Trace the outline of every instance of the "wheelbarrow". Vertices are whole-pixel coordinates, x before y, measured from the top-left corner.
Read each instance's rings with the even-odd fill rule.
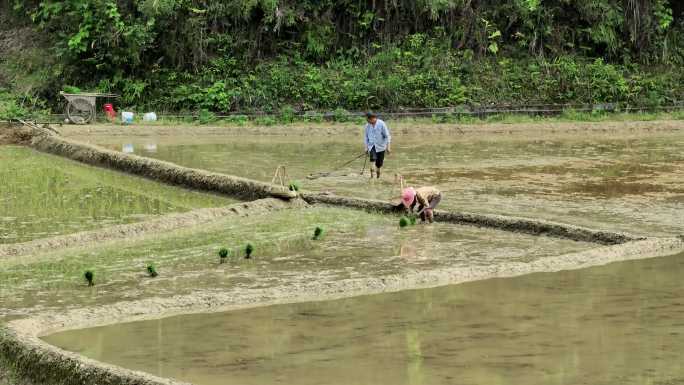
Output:
[[[65,114],[68,121],[74,124],[86,124],[95,120],[96,114],[96,104],[97,98],[117,98],[120,96],[116,94],[96,93],[80,93],[74,94],[70,93],[60,92],[60,94],[66,99],[67,103],[65,110]]]

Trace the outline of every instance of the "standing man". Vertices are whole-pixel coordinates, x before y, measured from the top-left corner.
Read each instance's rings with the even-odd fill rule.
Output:
[[[379,179],[381,174],[381,169],[384,163],[385,151],[389,155],[391,152],[391,134],[384,121],[377,118],[377,114],[370,112],[366,113],[367,123],[365,127],[365,133],[364,137],[365,143],[365,151],[369,154],[371,163],[371,178],[373,178],[373,164],[375,165],[377,178]]]

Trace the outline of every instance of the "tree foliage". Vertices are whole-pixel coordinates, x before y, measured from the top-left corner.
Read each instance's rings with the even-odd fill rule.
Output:
[[[51,37],[54,52],[64,66],[63,81],[74,84],[85,84],[123,93],[126,105],[154,104],[221,111],[276,108],[288,103],[303,109],[416,106],[432,107],[490,100],[485,84],[495,96],[514,91],[506,88],[516,84],[525,99],[525,83],[548,88],[553,101],[594,101],[631,100],[651,91],[642,68],[681,68],[684,64],[684,6],[676,0],[302,0],[15,0],[16,17],[28,16],[35,27]],[[506,71],[507,87],[482,70]],[[664,89],[658,98],[675,98],[676,90]],[[681,80],[675,73],[667,82]]]

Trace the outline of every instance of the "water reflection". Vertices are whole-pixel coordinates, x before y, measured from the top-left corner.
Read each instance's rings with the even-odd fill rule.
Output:
[[[197,138],[126,138],[122,140],[141,146],[152,139],[160,144],[156,151],[144,151],[140,154],[188,166],[270,182],[278,165],[286,165],[290,178],[299,180],[305,190],[331,192],[339,195],[356,196],[386,200],[397,198],[402,175],[409,186],[434,185],[449,196],[442,203],[442,208],[541,218],[595,228],[659,235],[679,234],[684,206],[675,198],[684,192],[681,174],[684,157],[681,150],[684,140],[682,134],[662,134],[645,137],[619,137],[594,134],[561,138],[551,135],[528,138],[501,136],[466,137],[432,136],[421,138],[398,135],[393,146],[394,152],[386,159],[384,179],[370,182],[364,156],[340,168],[359,153],[359,138],[340,135],[301,138],[265,136],[224,136]],[[315,179],[307,179],[312,174],[326,176]],[[365,170],[365,176],[360,176],[360,170]]]
[[[684,380],[683,344],[684,288],[680,282],[684,267],[684,255],[629,262],[576,271],[534,274],[512,279],[498,279],[442,288],[363,297],[336,301],[276,306],[221,314],[184,316],[62,333],[46,338],[50,342],[100,360],[200,384],[439,384],[674,384]]]
[[[155,143],[146,143],[144,147],[145,151],[151,153],[156,153],[157,151],[157,144]]]

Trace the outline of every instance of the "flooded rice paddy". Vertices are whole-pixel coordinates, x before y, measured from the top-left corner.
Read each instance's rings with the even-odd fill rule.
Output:
[[[108,225],[136,222],[152,215],[186,211],[196,208],[227,205],[236,201],[229,198],[182,189],[108,170],[87,166],[55,156],[40,153],[24,147],[10,146],[0,146],[0,243],[14,243],[52,236],[78,232]]]
[[[684,307],[680,278],[684,270],[684,255],[619,263],[588,269],[473,282],[460,285],[331,301],[272,306],[217,314],[190,315],[58,333],[45,338],[48,342],[102,361],[202,385],[225,384],[579,384],[684,384],[684,366],[681,362]],[[156,313],[175,301],[194,308],[208,308],[203,301],[257,305],[272,298],[322,298],[331,293],[347,295],[415,287],[425,279],[446,272],[485,272],[492,276],[525,271],[524,266],[545,263],[550,257],[596,248],[594,244],[440,223],[399,229],[398,218],[338,208],[315,206],[219,218],[211,223],[165,232],[148,232],[139,237],[3,258],[0,264],[0,323],[24,317],[40,320],[81,315],[82,321],[104,310],[111,320],[123,318],[139,306]],[[684,199],[684,134],[680,131],[577,131],[511,132],[419,135],[398,128],[382,181],[369,181],[364,157],[339,168],[362,151],[361,137],[335,133],[335,125],[307,136],[226,134],[218,127],[209,136],[165,132],[163,127],[146,132],[144,127],[77,127],[83,141],[180,164],[270,182],[277,165],[285,165],[290,178],[299,180],[306,190],[391,200],[400,194],[396,175],[403,175],[411,185],[433,184],[445,193],[441,208],[539,218],[610,230],[622,230],[644,235],[677,235],[683,233]],[[172,187],[13,146],[0,146],[0,243],[12,243],[139,220],[154,215],[229,204],[234,200]],[[95,273],[95,286],[88,287],[82,276],[87,269]],[[226,263],[220,263],[217,251],[224,246],[231,251]],[[316,225],[325,228],[323,240],[311,240]],[[254,244],[254,257],[244,259],[244,246]],[[150,278],[145,268],[154,263],[159,276]],[[335,170],[319,178],[306,177]]]
[[[165,160],[184,165],[262,180],[270,181],[278,164],[286,165],[290,177],[301,181],[305,190],[326,191],[342,195],[386,199],[398,198],[399,188],[394,175],[401,174],[410,185],[435,185],[445,193],[442,208],[540,218],[591,227],[655,235],[672,235],[682,233],[681,219],[684,210],[684,132],[623,133],[619,134],[584,132],[573,134],[548,133],[536,135],[474,134],[442,136],[403,135],[397,131],[392,154],[386,160],[384,178],[380,181],[368,181],[368,166],[362,157],[326,177],[310,180],[307,176],[332,171],[363,152],[361,137],[342,135],[311,136],[307,138],[283,136],[226,136],[198,137],[138,136],[134,135],[110,137],[96,136],[81,138],[116,149]],[[365,168],[366,177],[359,176]]]
[[[300,210],[285,210],[263,215],[218,220],[214,223],[164,234],[147,236],[143,239],[6,259],[0,266],[0,320],[47,311],[56,311],[154,297],[160,298],[193,293],[295,286],[314,281],[321,283],[430,270],[445,267],[491,266],[509,262],[528,262],[565,253],[590,249],[596,245],[573,241],[446,224],[418,225],[399,230],[397,217],[374,215],[350,210],[318,207]],[[82,276],[85,269],[95,272],[95,287],[87,287]],[[227,247],[233,252],[227,263],[219,264],[218,249]],[[253,259],[246,260],[241,249],[248,243],[252,243],[255,249]],[[153,279],[147,277],[145,269],[149,263],[154,263],[160,276]],[[316,225],[325,228],[325,237],[319,241],[311,240]]]
[[[47,342],[101,361],[201,385],[255,384],[426,384],[678,384],[684,382],[684,321],[684,287],[680,284],[684,270],[684,255],[624,262],[581,270],[533,274],[514,278],[489,280],[433,289],[360,297],[342,300],[273,306],[225,313],[191,315],[65,332],[45,337]]]

